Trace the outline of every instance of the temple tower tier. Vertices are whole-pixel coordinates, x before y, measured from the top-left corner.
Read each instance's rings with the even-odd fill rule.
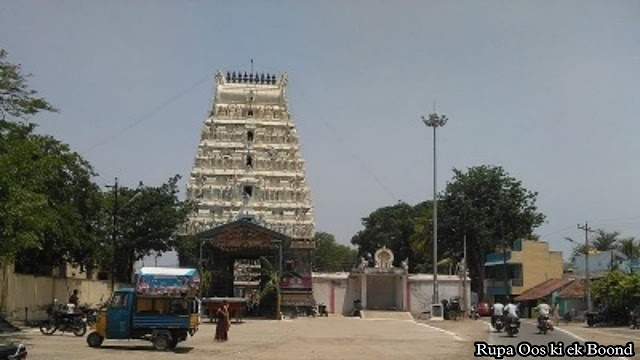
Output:
[[[224,73],[217,71],[215,78],[215,93],[210,113],[204,123],[200,143],[187,187],[187,197],[197,203],[197,210],[189,217],[187,233],[195,234],[231,222],[241,217],[251,217],[264,226],[295,239],[313,239],[315,229],[312,200],[300,147],[299,139],[287,100],[287,74],[278,77],[271,74],[253,74],[230,72]]]

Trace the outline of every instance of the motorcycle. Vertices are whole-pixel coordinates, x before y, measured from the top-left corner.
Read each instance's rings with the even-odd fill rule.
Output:
[[[0,360],[23,360],[27,358],[28,353],[26,347],[22,344],[14,345],[16,344],[11,344],[7,345],[0,345]]]
[[[496,316],[493,326],[496,330],[497,332],[501,332],[504,328],[505,327],[504,322],[504,320],[502,316]]]
[[[83,318],[83,314],[74,312],[70,313],[61,309],[58,309],[54,306],[50,306],[46,311],[49,318],[41,323],[40,328],[41,333],[45,335],[51,335],[59,330],[62,332],[72,332],[74,335],[79,337],[84,336],[87,330],[87,324]]]
[[[82,312],[83,318],[87,325],[88,326],[90,327],[96,324],[98,315],[98,310],[94,308],[86,307],[79,307],[79,310]]]
[[[543,318],[539,319],[538,324],[539,333],[546,334],[548,330],[549,331],[553,331],[554,327],[551,321],[548,316],[544,316]]]
[[[518,334],[520,325],[520,320],[518,319],[508,319],[506,325],[506,330],[508,337],[512,337]]]

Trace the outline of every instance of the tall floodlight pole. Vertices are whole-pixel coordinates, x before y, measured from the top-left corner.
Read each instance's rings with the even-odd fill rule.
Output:
[[[439,116],[436,112],[429,114],[429,118],[421,117],[426,126],[433,128],[433,262],[434,266],[433,299],[433,304],[439,304],[439,299],[437,273],[437,186],[436,181],[437,177],[436,166],[436,129],[439,127],[443,127],[449,119],[444,115]]]

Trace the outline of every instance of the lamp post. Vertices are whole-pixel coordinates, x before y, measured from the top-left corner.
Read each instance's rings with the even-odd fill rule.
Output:
[[[458,197],[462,200],[463,206],[463,310],[466,315],[467,309],[467,301],[468,303],[467,294],[467,236],[466,223],[467,219],[466,198],[464,194],[462,194]]]
[[[449,119],[444,115],[439,116],[436,112],[429,114],[429,118],[421,117],[426,126],[433,128],[433,220],[433,257],[434,271],[433,294],[433,304],[439,303],[439,299],[437,273],[437,199],[436,170],[436,129],[439,127],[443,127]]]

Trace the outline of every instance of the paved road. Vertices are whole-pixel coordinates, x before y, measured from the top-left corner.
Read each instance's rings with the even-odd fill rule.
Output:
[[[488,339],[488,343],[494,345],[511,345],[516,351],[516,353],[513,359],[532,359],[532,356],[526,357],[522,356],[522,353],[517,352],[519,345],[522,351],[530,351],[529,348],[545,348],[541,351],[546,351],[545,357],[548,357],[551,350],[549,344],[551,341],[557,345],[560,341],[564,350],[563,356],[554,356],[554,359],[561,359],[565,358],[574,360],[578,359],[593,360],[594,357],[579,356],[575,357],[567,355],[567,348],[570,348],[573,343],[578,342],[579,346],[584,346],[585,342],[584,339],[578,339],[573,335],[559,329],[550,332],[545,335],[539,334],[535,325],[530,323],[522,322],[519,334],[515,337],[508,337],[504,331],[497,333],[487,322],[487,327],[490,332]],[[608,358],[620,360],[620,357],[613,356]],[[522,345],[523,342],[528,342],[532,346]],[[623,342],[619,345],[625,345]],[[596,358],[602,359],[600,356]]]

